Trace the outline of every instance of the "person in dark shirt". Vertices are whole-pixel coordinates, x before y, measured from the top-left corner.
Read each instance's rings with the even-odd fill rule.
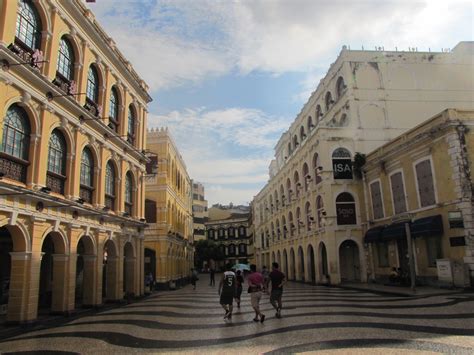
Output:
[[[286,277],[283,273],[279,271],[279,264],[275,262],[272,265],[272,271],[269,275],[270,280],[272,288],[271,289],[270,302],[276,310],[276,317],[281,319],[282,298],[283,286],[286,281]]]
[[[215,271],[213,267],[211,267],[210,272],[210,285],[208,286],[215,286]]]
[[[234,293],[235,295],[236,280],[235,273],[231,269],[231,264],[226,264],[226,270],[223,274],[218,288],[218,293],[220,296],[220,303],[226,312],[225,311],[224,320],[231,320],[232,316]]]
[[[237,270],[236,273],[236,285],[234,298],[235,298],[237,304],[237,308],[240,308],[241,298],[242,290],[243,288],[244,278],[243,278],[241,270]]]

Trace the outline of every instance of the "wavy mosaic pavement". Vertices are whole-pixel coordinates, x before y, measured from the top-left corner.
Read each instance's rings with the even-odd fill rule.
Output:
[[[367,292],[312,286],[288,282],[284,295],[283,318],[277,319],[266,295],[263,299],[262,308],[267,317],[264,324],[254,323],[248,294],[243,294],[242,308],[234,313],[232,322],[224,322],[222,309],[218,303],[217,288],[207,286],[202,279],[195,291],[189,286],[176,291],[159,292],[144,300],[133,304],[74,319],[70,322],[45,329],[31,331],[18,336],[0,341],[0,353],[5,354],[54,353],[59,354],[96,353],[182,352],[187,353],[262,353],[277,354],[313,352],[348,353],[438,353],[471,354],[474,347],[474,293],[465,293],[416,298],[384,296]]]

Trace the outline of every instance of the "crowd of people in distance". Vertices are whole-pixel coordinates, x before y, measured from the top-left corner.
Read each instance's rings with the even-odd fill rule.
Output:
[[[260,303],[263,293],[270,294],[270,302],[275,309],[277,318],[281,318],[283,286],[286,281],[286,277],[279,269],[278,263],[274,262],[272,265],[272,271],[269,273],[265,266],[262,268],[262,272],[258,272],[254,264],[250,265],[250,273],[247,277],[248,288],[247,291],[250,294],[251,304],[255,312],[255,316],[252,321],[264,323],[265,319],[265,315],[260,311]],[[240,308],[241,300],[241,295],[243,290],[244,280],[241,270],[233,271],[231,265],[227,264],[218,286],[218,293],[220,296],[220,303],[225,312],[224,320],[229,321],[232,319],[233,309],[233,301],[235,300],[238,308]],[[214,285],[214,274],[210,275],[210,285]],[[268,290],[271,283],[271,291]]]

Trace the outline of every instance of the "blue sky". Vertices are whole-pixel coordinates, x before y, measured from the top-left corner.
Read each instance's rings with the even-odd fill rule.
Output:
[[[169,127],[185,161],[191,178],[204,183],[209,203],[248,203],[268,180],[268,167],[273,156],[273,149],[279,138],[292,122],[344,45],[354,49],[373,49],[376,45],[389,49],[407,50],[411,47],[435,51],[453,47],[461,40],[472,40],[474,31],[473,6],[471,1],[406,0],[392,1],[375,0],[351,1],[283,0],[161,0],[97,0],[88,4],[101,25],[116,42],[120,49],[151,88],[150,93],[154,100],[149,107],[149,127]]]

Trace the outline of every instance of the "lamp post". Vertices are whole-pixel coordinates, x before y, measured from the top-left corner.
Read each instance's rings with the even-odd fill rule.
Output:
[[[415,287],[416,283],[416,274],[414,258],[414,253],[411,234],[410,225],[409,221],[408,221],[404,224],[406,233],[408,252],[409,259],[410,279],[410,286],[412,291],[414,292],[416,291]]]

